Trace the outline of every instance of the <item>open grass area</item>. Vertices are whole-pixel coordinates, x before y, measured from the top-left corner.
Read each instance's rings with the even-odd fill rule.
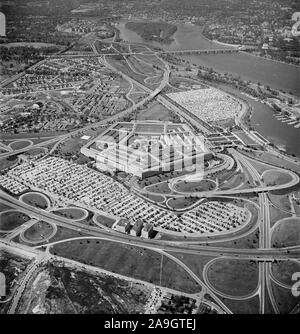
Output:
[[[280,312],[282,314],[289,314],[296,306],[300,301],[300,296],[298,297],[293,296],[290,289],[287,289],[279,286],[273,283],[272,284],[272,288],[274,296]]]
[[[161,193],[166,194],[171,194],[171,189],[170,189],[167,181],[165,181],[163,182],[149,186],[148,185],[146,189],[151,192]]]
[[[275,227],[272,234],[272,246],[276,248],[292,246],[295,246],[300,244],[300,218],[288,218],[278,223]]]
[[[25,193],[25,194],[21,196],[22,201],[25,203],[38,208],[44,209],[48,208],[49,204],[47,200],[45,195],[40,194],[36,192],[28,192],[30,193]]]
[[[129,94],[130,99],[134,101],[136,103],[140,102],[140,101],[146,97],[146,94],[141,92],[136,92]]]
[[[140,59],[148,63],[156,66],[160,68],[164,68],[164,63],[154,55],[136,55],[134,56],[138,59]]]
[[[51,212],[53,213],[60,216],[70,219],[78,220],[83,219],[86,215],[86,210],[79,208],[71,207],[73,208],[66,208],[58,209]]]
[[[153,89],[157,87],[160,83],[162,80],[162,76],[154,76],[156,77],[147,78],[145,82],[150,85],[151,85]]]
[[[183,192],[193,192],[210,191],[214,189],[215,189],[216,185],[214,181],[206,179],[206,180],[195,181],[191,182],[187,181],[181,181],[177,183],[176,184],[174,188],[176,191]]]
[[[18,150],[28,147],[30,145],[30,141],[24,140],[25,141],[20,141],[12,142],[10,145],[10,147],[14,150]]]
[[[128,60],[133,67],[134,69],[135,67],[136,71],[146,76],[154,76],[156,73],[151,65],[149,65],[139,60],[134,56],[130,56],[129,55]]]
[[[71,138],[64,142],[61,146],[61,150],[63,154],[70,155],[78,154],[80,151],[81,147],[85,145],[87,142],[86,140],[82,139],[79,137],[74,137],[76,138]]]
[[[268,186],[282,185],[287,183],[291,181],[292,180],[291,176],[287,173],[283,171],[272,169],[274,170],[269,170],[263,173],[263,174],[262,178],[265,185]]]
[[[287,285],[292,286],[295,282],[296,281],[292,281],[292,275],[296,272],[300,272],[300,263],[295,261],[289,260],[285,261],[279,261],[275,263],[272,263],[272,271],[273,275],[278,281]]]
[[[11,167],[12,166],[17,162],[17,156],[9,156],[11,157],[4,158],[0,158],[0,171],[4,170]]]
[[[268,195],[269,198],[272,204],[273,202],[274,206],[284,211],[291,212],[290,202],[289,199],[288,195],[278,195],[272,192],[269,192]]]
[[[159,195],[145,194],[144,197],[154,202],[159,203],[163,203],[165,199],[164,198],[163,196]]]
[[[54,230],[54,229],[52,225],[48,223],[43,221],[40,221],[33,225],[24,232],[24,238],[28,240],[34,242],[41,242],[45,241],[53,234]]]
[[[269,166],[265,164],[258,161],[251,160],[251,163],[256,170],[257,170],[260,175],[262,175],[264,172],[269,170],[272,169],[272,166]]]
[[[259,298],[260,297],[256,296],[255,297],[245,300],[234,300],[225,298],[221,298],[221,299],[226,306],[235,314],[259,314]]]
[[[160,285],[160,271],[161,273],[161,285],[164,286],[186,292],[199,292],[201,288],[185,271],[172,261],[164,257],[163,260],[162,272],[161,269],[161,255],[154,251],[132,246],[109,241],[90,239],[86,239],[62,243],[55,245],[51,248],[51,253],[55,254],[98,267],[120,274],[147,281],[151,283]]]
[[[31,149],[25,152],[25,154],[31,156],[35,156],[45,153],[45,149],[41,148],[34,148],[32,149]]]
[[[172,121],[175,119],[173,113],[165,107],[159,103],[157,102],[151,102],[146,109],[140,110],[137,114],[137,120],[151,120],[168,121]]]
[[[206,263],[207,263],[213,259],[215,258],[211,256],[202,255],[188,254],[177,253],[173,252],[171,254],[177,258],[190,268],[202,281],[203,279],[203,269]]]
[[[65,228],[66,227],[57,226],[57,231],[55,235],[51,240],[51,242],[54,242],[72,238],[87,236],[86,234],[76,230]]]
[[[290,214],[283,211],[277,208],[272,205],[270,205],[270,226],[272,227],[278,220],[292,216]]]
[[[235,188],[239,186],[246,181],[246,177],[244,173],[234,174],[231,178],[227,179],[229,180],[224,180],[222,184],[220,185],[220,189],[225,190],[231,189]]]
[[[209,245],[211,246],[220,247],[224,247],[240,249],[251,249],[258,248],[259,246],[259,231],[257,228],[255,231],[246,236],[241,238],[237,238],[233,240],[221,242],[216,242],[212,244]]]
[[[294,163],[286,160],[286,159],[276,156],[273,154],[269,152],[264,151],[264,152],[259,151],[257,152],[242,152],[242,153],[251,157],[262,161],[276,166],[281,167],[284,169],[289,169],[296,172],[300,173],[300,167],[298,163],[296,162]]]
[[[98,214],[97,214],[95,219],[99,224],[104,226],[107,227],[111,228],[115,222],[115,220],[105,216]]]
[[[201,199],[196,197],[190,197],[186,196],[184,197],[178,197],[170,199],[167,203],[168,206],[172,209],[179,210],[187,208],[194,204],[195,204]]]
[[[209,281],[214,288],[223,293],[234,296],[242,296],[247,295],[251,293],[256,289],[258,282],[258,264],[247,260],[238,260],[226,258],[222,258],[216,260],[209,265],[207,272],[207,276]]]
[[[123,56],[107,56],[106,59],[112,66],[126,75],[130,76],[131,77],[137,81],[141,83],[144,83],[144,78],[145,80],[146,76],[135,72],[132,70],[126,62]]]
[[[4,212],[0,214],[0,230],[3,231],[11,231],[23,224],[29,220],[30,220],[30,217],[23,213],[16,211],[7,211],[9,212]]]

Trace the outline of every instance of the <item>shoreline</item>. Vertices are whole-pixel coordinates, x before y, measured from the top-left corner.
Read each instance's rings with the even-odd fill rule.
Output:
[[[281,63],[281,64],[293,66],[295,67],[300,68],[300,65],[297,65],[274,59],[269,59],[261,56],[255,55],[250,52],[245,52],[247,51],[240,50],[239,52],[251,55],[264,60],[272,61],[277,63]],[[236,48],[243,47],[247,47],[247,45],[235,44],[231,44],[219,41],[214,39],[215,40],[212,40],[207,37],[201,32],[201,34],[207,41],[221,45]],[[253,47],[252,45],[251,47]]]
[[[270,61],[277,63],[279,63],[285,65],[293,66],[299,69],[300,69],[300,65],[291,64],[286,62],[273,59],[269,59],[261,56],[255,55],[250,52],[248,52],[241,50],[242,51],[238,51],[247,55],[249,55],[255,57],[256,57],[263,60]]]

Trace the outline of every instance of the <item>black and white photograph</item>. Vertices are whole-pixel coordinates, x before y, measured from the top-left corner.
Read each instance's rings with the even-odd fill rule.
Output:
[[[300,315],[300,0],[0,0],[0,315],[97,315],[99,331],[142,332],[146,330],[176,330],[201,333],[201,319],[243,315]]]

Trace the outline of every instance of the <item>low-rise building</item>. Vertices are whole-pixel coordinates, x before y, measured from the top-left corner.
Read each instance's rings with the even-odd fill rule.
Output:
[[[149,223],[145,223],[141,233],[141,236],[144,238],[150,239],[152,236],[154,231],[153,226],[153,225]]]
[[[130,231],[130,234],[134,236],[139,236],[141,235],[141,231],[143,227],[143,223],[142,220],[138,219],[134,224]]]
[[[127,219],[122,218],[122,220],[121,218],[117,224],[116,224],[114,228],[118,231],[124,233],[128,233],[130,229],[131,225],[129,220]]]

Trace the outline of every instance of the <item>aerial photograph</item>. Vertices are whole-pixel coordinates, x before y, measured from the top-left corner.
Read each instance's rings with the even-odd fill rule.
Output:
[[[99,328],[137,330],[144,327],[153,328],[195,330],[204,315],[261,315],[300,314],[300,0],[0,0],[0,315],[92,314],[105,316]]]

